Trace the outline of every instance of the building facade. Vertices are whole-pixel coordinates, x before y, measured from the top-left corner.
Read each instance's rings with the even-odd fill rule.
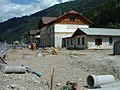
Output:
[[[87,28],[81,28],[83,29],[78,28],[73,34],[71,37],[67,37],[62,39],[62,43],[63,47],[65,47],[69,49],[113,49],[113,46],[114,42],[119,41],[120,39],[120,29],[113,29],[97,28],[89,28],[85,29]]]
[[[73,34],[77,28],[89,28],[89,24],[90,25],[93,23],[81,14],[77,12],[73,11],[70,11],[66,13],[59,17],[43,17],[39,22],[39,26],[38,26],[40,30],[41,40],[40,39],[41,43],[41,46],[44,47],[54,47],[61,48],[62,46],[62,38],[65,37],[69,36]]]

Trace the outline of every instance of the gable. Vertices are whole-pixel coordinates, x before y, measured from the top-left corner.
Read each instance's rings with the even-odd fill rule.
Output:
[[[91,25],[92,23],[92,22],[86,18],[81,14],[77,13],[67,13],[62,16],[58,18],[53,22],[55,23],[68,24],[73,24],[86,25],[84,24]]]
[[[67,24],[81,24],[82,25],[86,23],[86,22],[83,21],[85,20],[81,19],[83,18],[78,15],[76,15],[70,14],[72,15],[68,14],[70,15],[66,15],[60,18],[56,21],[56,23]]]
[[[39,23],[39,26],[37,27],[41,28],[46,25],[49,26],[55,23],[66,24],[73,24],[86,25],[91,25],[92,23],[92,22],[81,14],[77,12],[73,11],[70,11],[66,13],[59,17],[47,17],[47,20],[44,21],[45,18],[41,19]]]
[[[86,33],[85,33],[81,30],[78,28],[73,34],[71,37],[73,37],[81,35],[86,35]]]

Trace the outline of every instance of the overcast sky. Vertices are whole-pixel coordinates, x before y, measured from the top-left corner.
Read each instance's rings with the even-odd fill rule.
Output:
[[[3,21],[5,21],[11,18],[15,17],[19,17],[32,14],[36,12],[40,11],[51,6],[56,5],[54,4],[59,4],[61,2],[66,2],[71,0],[0,0],[0,22]]]

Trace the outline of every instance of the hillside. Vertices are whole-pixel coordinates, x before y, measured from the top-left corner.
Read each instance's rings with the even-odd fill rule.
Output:
[[[74,10],[81,13],[88,18],[94,23],[92,27],[103,27],[116,28],[120,28],[120,1],[118,0],[75,0],[77,1],[65,2],[67,3],[58,4],[41,11],[36,13],[29,16],[24,16],[20,18],[15,18],[9,19],[9,20],[2,23],[0,23],[0,39],[3,40],[7,40],[8,42],[12,42],[16,40],[21,40],[21,38],[26,38],[28,41],[28,31],[32,29],[37,29],[39,20],[41,18],[44,16],[58,16],[60,15],[60,11],[61,9],[61,14],[70,10]]]
[[[101,27],[116,28],[120,28],[120,0],[112,0],[109,2],[107,2],[99,6],[96,7],[98,8],[94,8],[87,12],[88,17],[90,17],[90,18],[94,23],[94,25],[92,26],[97,27]]]

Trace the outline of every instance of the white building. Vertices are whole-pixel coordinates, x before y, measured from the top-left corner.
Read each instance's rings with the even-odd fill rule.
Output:
[[[39,22],[39,26],[41,38],[41,46],[44,47],[60,47],[61,49],[62,45],[62,38],[68,36],[72,35],[78,27],[79,28],[89,28],[89,24],[90,25],[93,23],[90,21],[81,14],[77,12],[73,11],[70,11],[66,13],[59,17],[43,17]]]
[[[73,33],[74,34],[70,37],[63,38],[63,47],[65,47],[69,49],[112,49],[113,47],[114,42],[120,40],[120,29],[113,29],[97,28],[79,28]]]

